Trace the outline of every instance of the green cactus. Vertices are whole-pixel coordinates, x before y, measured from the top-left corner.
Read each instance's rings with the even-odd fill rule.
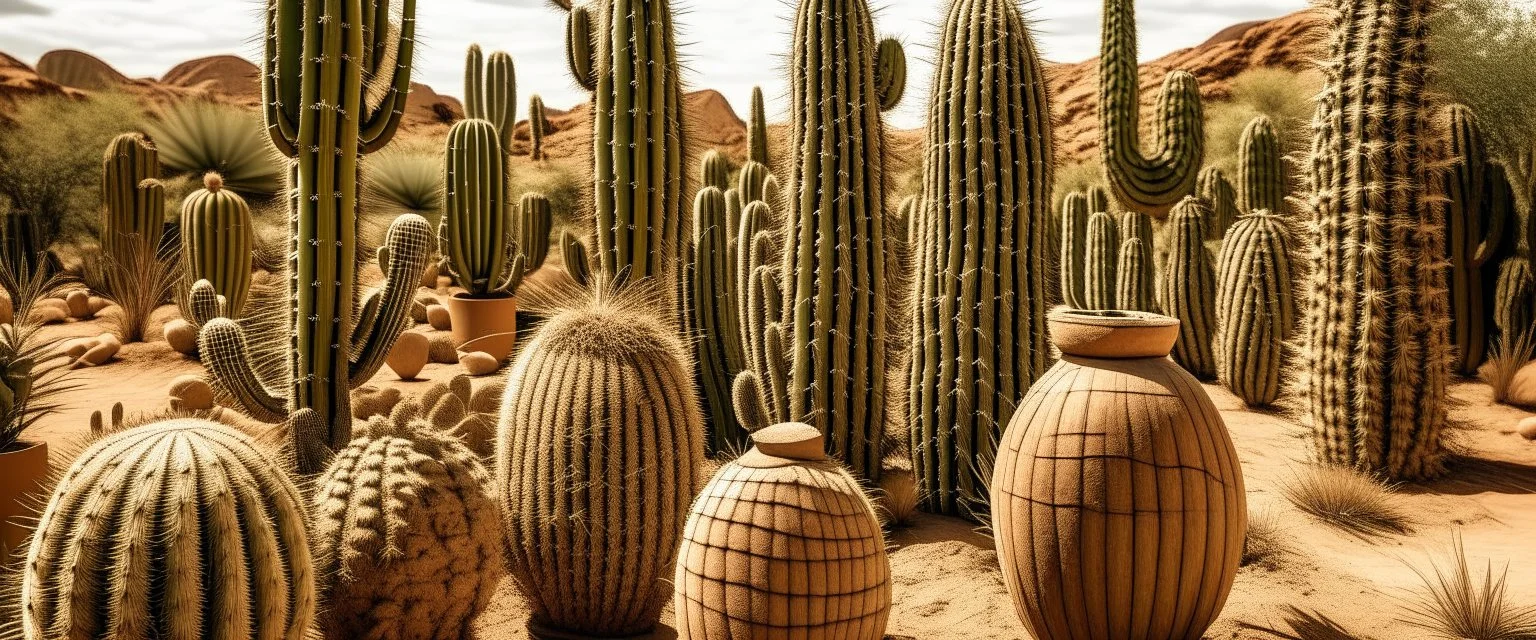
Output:
[[[1089,216],[1086,233],[1084,302],[1087,310],[1108,310],[1119,309],[1115,296],[1118,284],[1117,276],[1118,250],[1121,242],[1115,220],[1110,213],[1100,212]]]
[[[1286,172],[1284,154],[1279,137],[1271,120],[1266,116],[1260,115],[1248,123],[1239,140],[1237,174],[1237,211],[1242,215],[1262,210],[1282,216],[1287,210],[1286,198],[1289,193],[1289,178]]]
[[[211,283],[213,292],[223,301],[218,314],[233,318],[241,316],[251,283],[254,234],[249,207],[243,198],[234,192],[224,189],[222,178],[215,172],[204,175],[204,189],[192,193],[184,200],[180,219],[183,278],[188,295],[193,284],[202,279]],[[201,323],[184,295],[181,300],[182,316],[192,322]]]
[[[704,428],[687,360],[687,350],[662,315],[615,300],[599,299],[596,303],[560,313],[548,320],[518,356],[511,370],[497,434],[495,481],[502,512],[508,565],[531,610],[536,637],[628,637],[651,631],[671,593],[670,579],[684,521],[696,489],[702,480]]]
[[[1090,201],[1082,192],[1072,192],[1063,200],[1059,217],[1060,222],[1059,285],[1063,304],[1075,309],[1087,309],[1086,278],[1087,228],[1089,216]]]
[[[499,51],[493,52],[487,61],[478,44],[472,44],[468,50],[465,68],[465,118],[488,122],[495,128],[499,148],[510,156],[516,119],[516,78],[514,62],[508,53]]]
[[[732,379],[746,367],[746,357],[742,346],[739,310],[735,303],[737,265],[730,250],[736,233],[727,225],[725,196],[717,187],[707,185],[697,195],[694,208],[693,234],[689,267],[691,323],[698,335],[698,373],[709,433],[706,449],[712,454],[745,450],[750,445],[748,435],[736,419],[732,405]]]
[[[1508,184],[1501,167],[1489,162],[1486,149],[1476,118],[1470,109],[1462,105],[1450,105],[1443,110],[1449,133],[1444,156],[1454,162],[1444,176],[1444,221],[1450,268],[1448,286],[1450,295],[1452,343],[1455,349],[1454,370],[1462,375],[1474,376],[1486,357],[1488,340],[1487,326],[1491,319],[1485,299],[1483,266],[1494,256],[1500,243],[1507,218],[1514,213],[1501,206],[1506,199],[1491,197],[1496,180]]]
[[[472,637],[475,618],[487,609],[503,572],[500,517],[488,474],[478,457],[454,434],[437,430],[415,411],[399,410],[389,416],[375,416],[356,431],[354,440],[338,453],[318,483],[312,504],[314,549],[319,573],[326,581],[326,610],[321,625],[327,637],[453,639]]]
[[[751,105],[748,137],[749,159],[765,166],[771,166],[769,151],[769,136],[767,127],[765,103],[761,86],[754,86],[751,96]]]
[[[1204,219],[1211,212],[1203,200],[1187,196],[1172,212],[1170,223],[1173,227],[1171,251],[1163,273],[1158,302],[1164,313],[1180,321],[1179,336],[1172,353],[1173,359],[1193,375],[1203,380],[1215,379],[1217,371],[1212,345],[1215,329],[1215,307],[1216,287],[1214,270],[1204,243],[1206,225]]]
[[[1132,311],[1157,312],[1154,289],[1155,271],[1151,252],[1141,238],[1131,236],[1124,239],[1119,247],[1115,298],[1119,309]]]
[[[1135,0],[1104,0],[1101,54],[1099,65],[1100,152],[1105,173],[1117,199],[1127,208],[1161,216],[1193,190],[1198,172],[1204,161],[1204,121],[1198,83],[1193,75],[1179,70],[1169,72],[1165,77],[1157,106],[1158,119],[1153,136],[1155,146],[1145,154],[1142,148],[1140,118],[1140,89],[1134,5]]]
[[[567,230],[562,230],[560,240],[563,265],[568,276],[578,285],[584,287],[592,280],[585,244],[574,234]]]
[[[893,40],[876,43],[871,13],[864,0],[800,0],[797,10],[790,63],[792,123],[788,220],[784,251],[784,324],[792,367],[789,377],[789,412],[791,419],[818,426],[825,434],[829,453],[850,466],[855,474],[872,482],[878,480],[886,418],[889,301],[887,265],[889,247],[884,226],[886,179],[884,171],[885,139],[881,111],[892,107],[904,92],[905,60],[900,43]]]
[[[102,192],[105,205],[102,226],[102,252],[109,265],[107,285],[115,291],[126,288],[116,282],[133,276],[127,267],[141,256],[152,256],[156,254],[164,226],[164,196],[156,198],[154,190],[143,190],[144,182],[158,179],[160,172],[158,153],[152,141],[142,134],[130,133],[115,137],[104,153]]]
[[[409,321],[413,294],[427,264],[432,232],[424,219],[411,213],[397,217],[387,233],[379,264],[386,277],[383,287],[363,298],[357,295],[358,168],[360,156],[383,148],[393,137],[405,110],[414,51],[415,0],[405,0],[397,13],[386,0],[341,4],[307,0],[268,0],[263,85],[266,123],[273,145],[290,159],[291,244],[289,281],[292,354],[284,393],[273,390],[257,374],[243,329],[228,319],[216,319],[203,325],[198,348],[216,381],[256,419],[269,422],[286,421],[299,472],[319,473],[333,451],[349,443],[352,423],[349,391],[372,377]]]
[[[535,94],[530,98],[529,111],[530,159],[534,161],[543,161],[545,157],[543,146],[548,126],[548,122],[544,103],[539,95]]]
[[[680,306],[686,294],[683,277],[689,216],[684,188],[685,128],[681,75],[669,0],[599,0],[570,8],[567,52],[575,79],[593,93],[594,179],[593,199],[599,270],[615,282],[622,276],[632,281],[649,277],[660,280],[674,316],[686,327],[686,318]]]
[[[1332,15],[1330,61],[1322,66],[1325,82],[1313,123],[1314,136],[1307,183],[1311,186],[1308,255],[1302,347],[1304,364],[1300,383],[1319,461],[1350,466],[1396,481],[1432,476],[1441,470],[1444,452],[1440,441],[1447,417],[1445,394],[1451,359],[1444,220],[1436,203],[1436,164],[1432,150],[1426,48],[1434,0],[1362,0]]]
[[[777,324],[776,319],[782,317],[782,292],[779,273],[782,263],[780,248],[777,243],[778,233],[772,229],[774,214],[767,203],[756,201],[747,206],[740,215],[736,235],[736,283],[733,292],[741,336],[740,343],[746,356],[747,371],[760,372],[770,380],[782,380],[787,369],[779,359],[783,352],[768,349],[769,327]],[[766,406],[765,413],[772,415],[774,424],[788,418],[788,395],[776,394],[762,399]]]
[[[1045,69],[1039,58],[1029,28],[1014,0],[984,0],[950,4],[937,53],[938,72],[931,94],[922,208],[914,212],[912,239],[916,277],[911,312],[908,420],[914,470],[927,510],[984,519],[989,483],[984,467],[1023,392],[1044,372],[1049,356],[1045,327],[1050,270],[1049,231],[1054,163],[1049,97]],[[992,64],[987,74],[970,72],[977,46]]]
[[[700,187],[713,187],[723,192],[731,187],[729,177],[731,170],[728,159],[717,149],[712,149],[705,153],[700,163]]]
[[[769,179],[772,177],[767,167],[754,161],[748,161],[741,168],[738,174],[736,190],[740,199],[740,204],[744,207],[752,202],[762,201],[774,206],[775,204],[767,193]]]
[[[1494,315],[1500,338],[1505,348],[1511,348],[1517,340],[1530,337],[1533,323],[1532,305],[1536,303],[1536,283],[1529,259],[1519,256],[1515,256],[1502,261],[1498,274]]]
[[[449,271],[470,296],[481,298],[515,296],[526,272],[527,258],[514,241],[519,229],[513,229],[505,199],[508,193],[505,155],[498,141],[499,134],[493,124],[484,120],[466,119],[455,124],[449,132],[444,158],[446,197],[440,232],[441,253],[447,257]]]
[[[21,626],[26,638],[112,638],[122,640],[173,638],[302,638],[315,636],[316,578],[308,544],[303,495],[281,470],[284,463],[234,428],[203,420],[179,419],[143,426],[106,437],[85,450],[61,478],[41,517],[28,556],[21,591]]]
[[[1084,193],[1086,200],[1087,214],[1103,212],[1113,212],[1113,208],[1108,191],[1101,186],[1095,185],[1088,188]]]
[[[1120,214],[1119,223],[1119,234],[1122,241],[1134,238],[1142,242],[1148,250],[1150,256],[1150,249],[1155,239],[1153,223],[1150,216],[1144,213],[1136,211],[1126,211]]]
[[[1282,367],[1286,343],[1290,338],[1295,320],[1288,232],[1283,218],[1261,210],[1239,218],[1229,229],[1224,239],[1218,263],[1217,317],[1220,329],[1217,341],[1219,380],[1249,406],[1269,406],[1278,399],[1282,386]]]
[[[1202,170],[1198,176],[1196,193],[1205,203],[1209,210],[1208,214],[1203,222],[1206,226],[1206,240],[1218,240],[1224,237],[1225,232],[1239,213],[1237,202],[1237,192],[1222,170],[1213,165]]]
[[[515,240],[525,259],[525,272],[531,273],[541,268],[547,259],[553,223],[553,214],[550,202],[547,197],[539,193],[526,193],[521,197],[518,208],[519,214],[519,228]]]

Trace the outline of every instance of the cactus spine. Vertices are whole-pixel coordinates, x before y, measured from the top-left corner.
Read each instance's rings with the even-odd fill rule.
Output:
[[[1279,138],[1272,122],[1267,116],[1260,115],[1249,122],[1239,140],[1237,176],[1237,209],[1239,214],[1248,214],[1263,210],[1278,215],[1283,215],[1287,210],[1286,198],[1289,191],[1289,179],[1286,173],[1284,155]]]
[[[991,457],[1002,427],[1011,419],[1015,401],[1046,368],[1045,317],[1049,284],[1048,225],[1054,165],[1049,99],[1045,74],[1026,22],[1013,0],[984,0],[951,4],[943,28],[936,79],[931,95],[923,196],[914,229],[917,295],[913,297],[908,415],[915,472],[928,510],[955,515],[984,516],[989,489],[980,465]],[[992,63],[989,74],[972,73],[971,63],[978,54]]]
[[[765,166],[771,166],[765,103],[761,86],[754,86],[751,96],[750,118],[748,134],[749,158],[753,161]]]
[[[503,573],[500,521],[488,474],[478,457],[452,433],[435,429],[415,412],[398,410],[389,417],[377,416],[356,431],[356,438],[336,456],[320,480],[314,499],[314,543],[320,574],[329,580],[323,626],[327,637],[413,638],[449,640],[473,636],[472,622],[486,608]]]
[[[1164,313],[1180,321],[1180,333],[1172,353],[1173,359],[1193,375],[1203,380],[1214,379],[1218,373],[1212,350],[1212,342],[1215,329],[1215,273],[1204,243],[1206,225],[1203,219],[1210,211],[1202,199],[1188,197],[1172,210],[1172,245],[1159,292],[1159,305]]]
[[[539,95],[536,94],[530,97],[529,112],[530,150],[530,159],[534,161],[541,161],[545,159],[543,146],[548,124],[544,103]]]
[[[357,302],[356,253],[360,155],[377,151],[393,138],[405,109],[414,50],[415,0],[404,0],[398,25],[388,24],[394,14],[387,0],[270,0],[267,6],[263,85],[266,123],[273,145],[290,159],[291,256],[289,277],[293,349],[286,393],[274,392],[257,376],[242,328],[225,318],[204,324],[199,350],[217,380],[256,419],[272,422],[289,420],[288,430],[301,473],[319,473],[333,451],[349,443],[352,421],[348,392],[375,374],[408,321],[412,296],[425,269],[432,233],[424,219],[411,213],[395,219],[386,237],[387,264],[380,265],[387,278],[382,288]],[[379,100],[365,99],[371,88]]]
[[[1219,258],[1217,312],[1220,329],[1217,342],[1219,379],[1236,395],[1250,406],[1267,406],[1277,401],[1282,385],[1281,373],[1285,346],[1295,322],[1288,232],[1281,217],[1262,210],[1242,217],[1227,231]]]
[[[1059,275],[1062,303],[1074,309],[1088,309],[1086,291],[1087,227],[1090,214],[1089,199],[1082,193],[1074,192],[1067,195],[1062,204],[1060,216],[1060,243]]]
[[[1487,158],[1487,152],[1474,112],[1462,105],[1451,105],[1444,110],[1449,129],[1447,157],[1454,162],[1445,175],[1445,231],[1451,270],[1448,285],[1450,295],[1452,343],[1455,348],[1454,370],[1463,375],[1474,376],[1485,359],[1487,348],[1487,325],[1490,319],[1485,299],[1483,267],[1497,251],[1509,212],[1502,205],[1504,199],[1492,197],[1493,180],[1507,180]]]
[[[1119,233],[1114,219],[1109,213],[1099,212],[1089,216],[1086,234],[1085,273],[1085,310],[1108,310],[1120,308],[1116,301],[1118,254],[1120,243]]]
[[[472,44],[468,50],[465,68],[465,118],[489,122],[495,129],[499,147],[506,155],[511,152],[516,114],[516,78],[514,62],[508,53],[499,51],[493,52],[487,61],[478,44]]]
[[[790,65],[792,124],[789,221],[784,252],[784,325],[788,333],[787,353],[794,359],[788,385],[790,418],[819,427],[827,436],[828,452],[850,466],[857,476],[876,482],[882,457],[881,442],[886,421],[888,286],[884,157],[885,143],[881,111],[892,106],[904,90],[905,60],[899,43],[888,40],[877,45],[870,11],[864,0],[800,0],[796,16]]]
[[[1101,55],[1099,73],[1099,111],[1101,123],[1100,146],[1105,173],[1117,199],[1128,208],[1160,216],[1191,192],[1204,158],[1203,115],[1198,83],[1192,74],[1177,70],[1167,73],[1156,108],[1159,116],[1154,135],[1155,147],[1146,155],[1141,149],[1140,124],[1139,75],[1134,7],[1134,0],[1104,0]]]
[[[1119,309],[1134,311],[1157,312],[1154,290],[1155,271],[1150,250],[1140,238],[1132,236],[1124,239],[1119,249],[1115,298]]]
[[[593,305],[561,313],[547,321],[517,358],[509,374],[498,433],[495,480],[501,505],[510,570],[533,612],[531,626],[570,637],[629,637],[651,630],[672,590],[668,584],[686,515],[702,476],[703,426],[683,346],[672,327],[652,313],[601,300]]]
[[[1196,193],[1204,201],[1209,210],[1205,220],[1207,239],[1214,240],[1221,239],[1238,214],[1237,192],[1222,170],[1212,165],[1201,171],[1198,177]]]
[[[1438,474],[1442,460],[1441,433],[1446,421],[1445,389],[1451,362],[1444,231],[1436,204],[1436,180],[1429,145],[1431,108],[1426,93],[1428,26],[1434,0],[1364,0],[1343,5],[1333,18],[1330,63],[1324,66],[1325,84],[1313,123],[1314,138],[1309,170],[1311,217],[1303,344],[1304,368],[1301,383],[1319,460],[1351,466],[1397,481]]]
[[[692,254],[689,266],[691,325],[698,331],[699,376],[709,428],[708,451],[712,453],[739,451],[750,445],[748,435],[736,419],[732,405],[732,378],[746,367],[746,357],[742,347],[739,311],[732,293],[740,294],[735,281],[736,268],[731,250],[735,234],[727,222],[725,196],[717,187],[706,186],[697,195],[694,208]]]
[[[514,296],[522,282],[527,262],[514,240],[516,232],[507,213],[507,172],[504,164],[506,157],[499,142],[499,132],[490,121],[467,119],[456,123],[449,132],[444,159],[447,192],[440,235],[441,253],[447,257],[449,268],[456,281],[474,297]]]
[[[194,192],[184,200],[180,219],[183,277],[189,292],[192,284],[204,279],[211,284],[215,294],[223,299],[222,314],[228,317],[239,317],[248,294],[251,281],[254,237],[249,207],[238,194],[224,189],[221,177],[214,172],[204,176],[204,189]],[[187,303],[183,301],[182,316],[190,321],[200,321]]]
[[[282,463],[238,431],[213,422],[183,418],[144,426],[107,437],[85,450],[61,479],[41,517],[29,552],[21,592],[23,629],[27,638],[113,638],[123,640],[171,638],[311,638],[316,606],[315,577],[307,539],[303,496],[280,470]]]

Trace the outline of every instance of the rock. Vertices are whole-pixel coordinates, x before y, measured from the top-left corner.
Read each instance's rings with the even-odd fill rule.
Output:
[[[445,332],[437,332],[429,335],[429,348],[428,352],[430,362],[442,364],[456,364],[459,360],[459,355],[457,350],[458,342],[453,338],[451,333]]]
[[[1505,402],[1511,405],[1532,409],[1536,409],[1536,360],[1525,365],[1516,372],[1510,381]]]
[[[176,378],[171,382],[169,389],[170,402],[173,409],[181,411],[203,411],[212,409],[214,405],[213,391],[209,383],[200,376],[192,375],[184,375]]]
[[[96,338],[73,338],[65,341],[59,344],[57,348],[59,352],[72,359],[77,359],[96,344]]]
[[[174,350],[183,354],[192,354],[197,350],[198,330],[193,324],[182,319],[174,319],[167,322],[164,327],[164,337],[169,346]]]
[[[113,334],[103,334],[94,339],[94,344],[78,358],[74,364],[75,368],[79,368],[103,365],[112,359],[121,348],[121,341]]]
[[[460,355],[459,362],[470,376],[485,376],[496,372],[500,366],[500,362],[495,357],[483,352],[471,352]]]
[[[426,314],[428,322],[434,330],[443,331],[447,331],[451,330],[452,323],[447,307],[440,305],[434,304],[426,307]]]
[[[428,315],[427,310],[429,306],[437,305],[439,301],[435,296],[429,295],[421,295],[416,298],[412,305],[411,314],[413,321],[417,324],[426,324],[428,321]]]
[[[88,302],[89,313],[93,317],[113,304],[111,301],[105,298],[97,296],[90,296]]]
[[[93,315],[89,308],[89,303],[90,295],[84,290],[76,289],[68,293],[65,298],[65,301],[70,317],[78,319],[86,319]]]
[[[1516,428],[1516,432],[1522,437],[1527,440],[1536,440],[1536,417],[1529,417],[1520,421]]]
[[[412,331],[407,331],[399,336],[386,359],[386,363],[391,370],[403,380],[414,380],[428,362],[430,342],[425,334]]]

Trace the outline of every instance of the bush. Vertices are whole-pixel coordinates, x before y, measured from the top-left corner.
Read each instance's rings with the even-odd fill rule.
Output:
[[[1283,143],[1285,154],[1306,150],[1310,144],[1310,123],[1314,110],[1312,99],[1321,89],[1320,78],[1314,74],[1303,74],[1280,68],[1265,67],[1247,70],[1231,80],[1231,101],[1209,104],[1206,113],[1206,165],[1220,167],[1230,178],[1236,175],[1238,145],[1243,131],[1254,118],[1264,114],[1272,120]]]
[[[1430,82],[1450,101],[1465,104],[1476,113],[1484,135],[1496,158],[1513,159],[1528,153],[1534,142],[1531,131],[1536,131],[1536,93],[1530,90],[1536,83],[1536,14],[1523,7],[1528,5],[1507,0],[1449,0],[1432,18],[1429,54],[1437,69]]]
[[[1328,465],[1309,467],[1280,482],[1280,493],[1297,507],[1327,523],[1358,535],[1377,535],[1408,532],[1408,518],[1398,505],[1392,494],[1392,487],[1350,468]]]
[[[187,102],[173,106],[145,124],[146,133],[156,142],[162,167],[199,177],[208,172],[220,172],[226,187],[247,196],[266,198],[276,194],[284,187],[283,164],[270,144],[263,127],[260,114],[249,110],[203,102]]]
[[[1474,579],[1461,539],[1456,537],[1450,566],[1444,567],[1432,560],[1429,570],[1412,567],[1423,583],[1420,589],[1401,598],[1402,621],[1426,631],[1429,637],[1451,640],[1526,640],[1536,637],[1536,607],[1513,603],[1507,592],[1507,565],[1496,576],[1491,561],[1485,567],[1480,581]]]

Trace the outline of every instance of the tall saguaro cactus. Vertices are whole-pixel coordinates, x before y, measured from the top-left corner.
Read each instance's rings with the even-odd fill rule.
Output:
[[[897,41],[876,42],[871,14],[865,0],[801,0],[796,15],[790,66],[792,123],[789,198],[791,202],[784,254],[784,323],[793,364],[789,380],[790,417],[822,428],[830,452],[867,480],[878,479],[885,414],[888,304],[887,241],[883,218],[885,213],[884,132],[881,111],[893,106],[904,90],[905,58]]]
[[[1154,147],[1144,152],[1141,143],[1139,84],[1134,0],[1104,0],[1099,86],[1100,148],[1105,172],[1117,198],[1124,206],[1160,216],[1192,191],[1204,154],[1203,114],[1198,84],[1194,76],[1184,71],[1171,71],[1165,78],[1157,106],[1159,117],[1154,134]]]
[[[410,298],[425,268],[432,232],[423,218],[409,214],[396,219],[386,237],[385,285],[358,303],[356,252],[360,155],[382,149],[396,133],[407,99],[414,48],[415,0],[404,0],[395,25],[389,0],[268,0],[263,93],[265,123],[274,146],[290,159],[291,258],[289,267],[292,343],[286,393],[271,388],[258,377],[243,329],[228,319],[215,319],[203,326],[199,348],[218,382],[238,400],[252,417],[268,422],[289,421],[289,436],[302,473],[322,471],[333,451],[348,444],[352,424],[349,391],[375,373],[409,319]],[[200,288],[194,284],[194,305]]]
[[[1429,144],[1431,107],[1426,95],[1426,52],[1434,0],[1340,0],[1332,22],[1331,63],[1324,65],[1325,84],[1313,123],[1314,138],[1309,170],[1311,216],[1304,316],[1302,391],[1319,458],[1400,480],[1432,476],[1442,468],[1441,434],[1447,419],[1445,392],[1450,363],[1444,228],[1436,202],[1436,178]]]
[[[1487,158],[1487,151],[1476,118],[1470,109],[1462,105],[1446,106],[1444,120],[1448,127],[1446,154],[1453,164],[1445,173],[1444,188],[1445,194],[1444,221],[1450,267],[1450,286],[1452,343],[1455,348],[1454,370],[1463,375],[1475,375],[1486,356],[1488,324],[1492,319],[1485,298],[1485,278],[1482,269],[1497,252],[1509,212],[1504,208],[1502,198],[1491,197],[1492,180],[1507,180]]]
[[[1049,97],[1045,74],[1027,25],[1014,0],[983,0],[950,4],[937,57],[937,76],[931,94],[923,198],[914,233],[917,295],[912,299],[911,362],[908,397],[914,470],[929,510],[956,515],[981,515],[990,482],[981,472],[1021,395],[1045,369],[1049,352],[1044,333],[1050,268],[1048,225],[1054,164]],[[973,73],[972,64],[978,58],[988,61],[989,74]]]
[[[598,0],[570,8],[567,53],[577,82],[593,93],[594,214],[599,269],[611,277],[627,274],[628,279],[657,278],[665,281],[674,315],[678,315],[683,298],[682,267],[685,260],[688,217],[684,189],[686,157],[681,74],[669,0]]]
[[[102,191],[105,205],[105,217],[103,223],[103,251],[106,257],[121,264],[127,264],[136,253],[148,252],[150,256],[156,251],[163,228],[163,206],[157,207],[145,196],[139,187],[147,180],[157,179],[159,175],[158,153],[154,143],[140,133],[131,133],[118,136],[109,144],[104,155]]]

